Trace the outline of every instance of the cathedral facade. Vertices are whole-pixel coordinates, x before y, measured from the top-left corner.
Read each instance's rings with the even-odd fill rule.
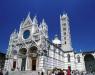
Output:
[[[19,31],[13,30],[15,31],[11,34],[10,38],[7,52],[6,57],[5,65],[4,69],[8,70],[9,71],[18,71],[16,70],[23,71],[38,71],[42,72],[42,71],[46,73],[48,70],[52,70],[53,68],[68,69],[68,67],[71,67],[71,70],[85,71],[87,70],[87,66],[84,64],[86,64],[84,60],[86,55],[85,53],[76,53],[72,47],[71,38],[70,32],[69,19],[67,15],[67,14],[60,15],[60,23],[61,35],[61,39],[60,41],[57,35],[56,35],[54,39],[51,41],[49,40],[48,31],[48,26],[45,21],[44,18],[40,24],[39,25],[36,16],[32,20],[29,13],[25,20],[21,22],[20,26]],[[90,54],[95,58],[95,53]]]

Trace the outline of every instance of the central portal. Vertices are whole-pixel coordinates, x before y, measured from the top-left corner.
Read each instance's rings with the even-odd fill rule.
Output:
[[[32,60],[32,70],[35,71],[36,69],[36,59],[34,57]]]
[[[32,46],[29,51],[29,53],[31,60],[30,65],[31,63],[31,69],[32,71],[36,71],[37,63],[37,47],[33,46]]]

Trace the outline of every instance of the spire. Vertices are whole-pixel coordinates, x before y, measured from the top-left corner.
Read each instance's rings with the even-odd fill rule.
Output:
[[[42,25],[41,22],[39,26],[41,29]]]
[[[29,18],[30,16],[30,11],[28,14]]]
[[[38,23],[36,15],[33,19],[32,26],[32,34],[37,33],[38,33],[39,29],[38,28]]]
[[[32,25],[32,21],[30,16],[30,12],[29,12],[24,22],[24,20],[23,20],[20,25],[20,29],[23,28],[28,27],[26,26],[31,26]]]
[[[48,27],[44,19],[43,18],[41,25],[42,23],[42,27],[46,29],[48,29]]]
[[[42,28],[42,24],[40,22],[39,28],[43,29]]]
[[[20,24],[20,30],[22,28],[24,21],[24,17]]]
[[[26,19],[31,19],[30,16],[30,12],[29,12]]]
[[[40,23],[39,27],[39,31],[43,30],[42,29],[42,24]]]
[[[11,33],[11,37],[15,37],[14,36],[16,33],[16,29],[13,29],[15,30]]]
[[[10,39],[14,39],[12,38],[15,37],[16,33],[16,29],[11,33],[10,38]]]
[[[62,18],[68,18],[68,17],[67,13],[63,13]]]
[[[44,19],[42,21],[43,26],[44,25],[46,25],[46,23]]]
[[[33,23],[34,25],[38,23],[37,18],[37,17],[36,15],[33,19]]]
[[[62,17],[66,17],[67,15],[66,11],[64,11],[62,15],[60,13],[60,20]]]
[[[48,37],[48,27],[44,19],[43,19],[39,27],[40,27],[40,30],[47,39]]]

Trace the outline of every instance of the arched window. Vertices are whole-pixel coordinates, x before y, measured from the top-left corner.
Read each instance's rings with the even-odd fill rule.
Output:
[[[80,56],[78,54],[77,58],[79,64],[80,62]]]
[[[67,55],[68,58],[68,62],[70,62],[70,54]]]

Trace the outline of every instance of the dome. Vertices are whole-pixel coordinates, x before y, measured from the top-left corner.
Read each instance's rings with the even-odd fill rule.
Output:
[[[57,35],[56,34],[54,40],[51,41],[55,44],[61,44],[61,41],[59,40]]]

